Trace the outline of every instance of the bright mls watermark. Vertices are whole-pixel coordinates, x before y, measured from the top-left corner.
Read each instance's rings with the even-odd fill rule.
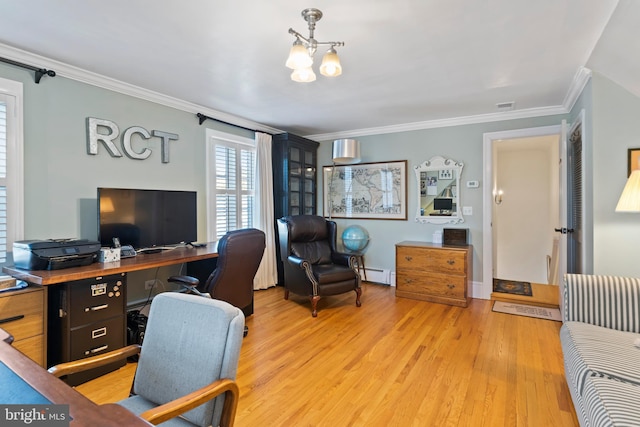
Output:
[[[58,427],[68,427],[71,419],[69,415],[69,405],[49,405],[44,404],[40,405],[0,405],[0,425],[9,427],[14,426],[35,426]]]

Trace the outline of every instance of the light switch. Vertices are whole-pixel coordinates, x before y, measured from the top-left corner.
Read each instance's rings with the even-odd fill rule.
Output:
[[[463,215],[473,215],[473,210],[471,206],[463,206],[462,211],[463,211]]]
[[[479,186],[479,181],[475,180],[470,180],[472,181],[467,181],[466,184],[467,188],[478,188]]]

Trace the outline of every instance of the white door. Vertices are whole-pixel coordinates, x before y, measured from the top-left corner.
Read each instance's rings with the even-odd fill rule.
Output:
[[[549,281],[554,284],[560,284],[563,276],[567,271],[567,227],[568,205],[568,140],[567,136],[568,130],[568,126],[566,120],[562,120],[559,150],[559,160],[558,169],[560,188],[559,194],[560,198],[559,203],[559,215],[555,230],[558,233],[556,237],[556,242],[550,263],[550,274]]]

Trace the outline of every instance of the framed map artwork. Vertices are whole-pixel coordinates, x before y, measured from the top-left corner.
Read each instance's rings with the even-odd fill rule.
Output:
[[[327,166],[323,166],[323,213],[325,217],[339,218],[407,220],[407,213],[406,160],[399,161]]]

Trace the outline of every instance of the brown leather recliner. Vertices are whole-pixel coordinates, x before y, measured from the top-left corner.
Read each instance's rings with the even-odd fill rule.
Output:
[[[242,310],[246,317],[253,313],[253,282],[263,256],[265,248],[265,233],[255,228],[249,228],[227,232],[218,242],[217,250],[218,254],[216,267],[202,286],[197,278],[189,276],[172,276],[167,281],[179,283],[192,292],[209,294],[211,298],[225,301]]]
[[[334,221],[327,221],[323,217],[311,215],[285,216],[277,220],[281,258],[284,269],[284,277],[285,299],[288,299],[290,291],[296,294],[309,296],[312,306],[312,316],[317,318],[317,304],[321,297],[340,294],[350,291],[356,291],[356,306],[361,307],[361,294],[360,279],[355,256],[338,252],[336,248],[337,226]]]

